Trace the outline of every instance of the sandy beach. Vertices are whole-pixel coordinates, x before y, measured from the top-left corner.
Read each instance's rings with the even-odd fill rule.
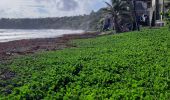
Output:
[[[42,51],[46,51],[59,50],[65,48],[74,47],[73,45],[69,44],[69,41],[75,39],[92,38],[97,36],[101,33],[95,32],[92,33],[88,32],[90,33],[75,34],[71,34],[67,35],[67,34],[60,37],[53,38],[37,39],[20,40],[8,42],[2,43],[0,43],[0,61],[6,60],[9,59],[14,56],[21,55],[31,54],[37,52]]]

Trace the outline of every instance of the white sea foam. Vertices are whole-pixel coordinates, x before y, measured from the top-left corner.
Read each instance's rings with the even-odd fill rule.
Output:
[[[0,42],[6,42],[25,39],[29,39],[44,38],[53,38],[61,36],[64,34],[79,34],[85,32],[82,30],[63,30],[49,29],[33,30],[17,29],[0,29]]]

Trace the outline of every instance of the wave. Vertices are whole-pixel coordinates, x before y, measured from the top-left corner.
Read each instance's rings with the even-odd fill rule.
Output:
[[[27,39],[45,38],[53,38],[61,36],[65,34],[77,34],[85,32],[82,30],[70,30],[54,29],[48,29],[32,30],[16,29],[0,29],[0,42],[6,42],[18,40]]]

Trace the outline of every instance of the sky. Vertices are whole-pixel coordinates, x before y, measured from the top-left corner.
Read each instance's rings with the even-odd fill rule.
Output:
[[[105,1],[110,1],[108,0],[0,0],[0,18],[35,18],[42,17],[40,18],[47,17],[55,17],[70,16],[74,16],[78,15],[89,14],[92,10],[96,11],[101,8],[106,6]]]

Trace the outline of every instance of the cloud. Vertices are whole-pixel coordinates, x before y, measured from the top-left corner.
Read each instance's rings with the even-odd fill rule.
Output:
[[[90,10],[95,10],[95,11],[104,6],[104,1],[107,1],[105,0],[0,0],[0,18],[21,18],[30,17],[28,18],[43,17],[53,17],[70,16],[86,14],[88,14],[92,11]]]
[[[78,9],[78,2],[74,1],[76,0],[70,0],[68,3],[68,0],[63,0],[56,3],[57,4],[57,8],[64,11],[68,11],[75,10],[77,7]]]

